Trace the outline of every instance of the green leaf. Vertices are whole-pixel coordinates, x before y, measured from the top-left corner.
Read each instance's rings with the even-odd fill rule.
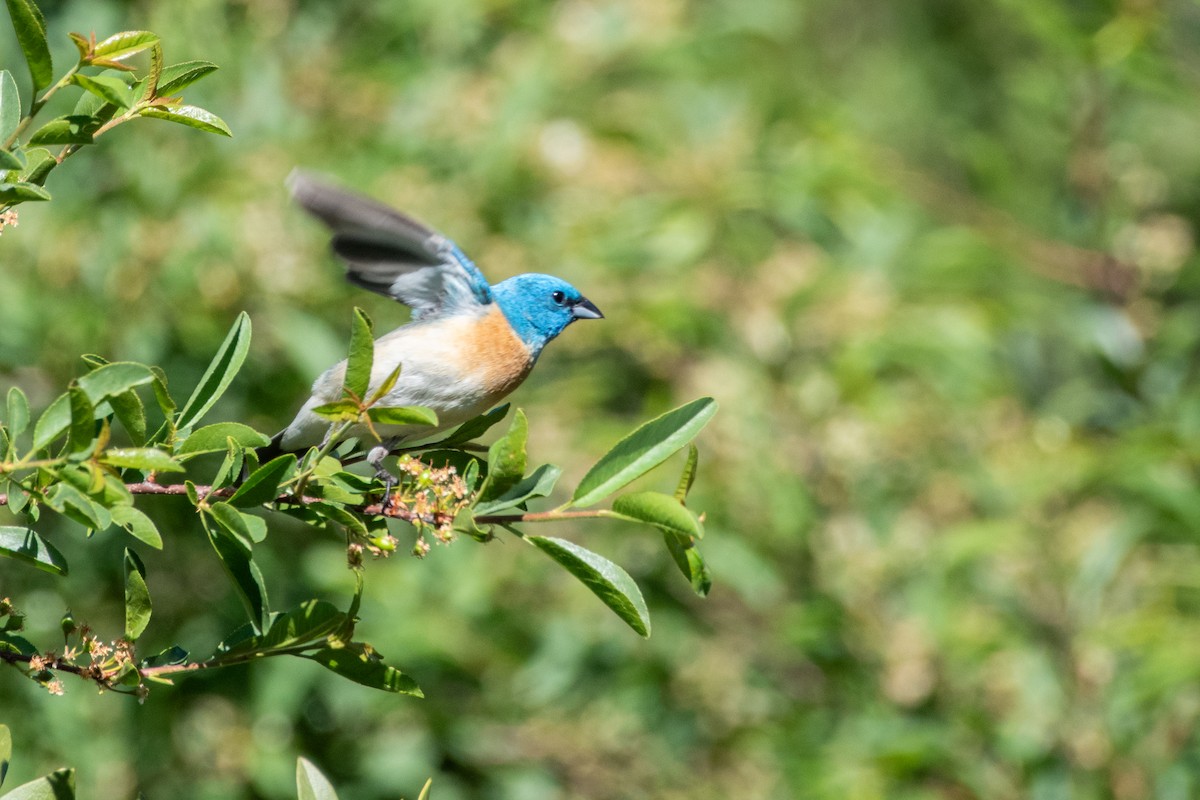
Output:
[[[180,105],[182,106],[161,107],[157,106],[146,108],[139,112],[140,116],[162,119],[191,127],[208,132],[231,137],[232,133],[225,122],[219,117],[204,109],[194,106]]]
[[[297,762],[297,771],[296,776],[298,800],[338,800],[337,796],[332,785],[318,769],[307,759],[300,757]]]
[[[156,92],[156,96],[168,96],[173,95],[212,72],[218,69],[217,65],[207,61],[195,60],[165,67],[159,79]]]
[[[83,452],[91,447],[96,435],[95,410],[91,402],[84,391],[77,386],[71,386],[68,391],[68,399],[71,419],[68,436],[67,452],[76,453]]]
[[[664,543],[680,571],[688,579],[697,595],[704,597],[710,592],[712,582],[708,568],[698,548],[692,543],[685,544],[679,537],[663,530]]]
[[[103,453],[99,461],[110,466],[121,468],[130,468],[148,471],[161,472],[182,472],[186,469],[177,461],[164,451],[152,448],[110,448]]]
[[[269,610],[265,585],[261,572],[252,558],[249,543],[227,529],[221,518],[217,516],[218,526],[205,526],[213,547],[232,580],[247,609],[252,624],[258,632],[264,629]],[[214,504],[214,508],[221,505],[240,517],[240,513],[225,504]],[[244,534],[249,538],[249,531]]]
[[[104,101],[120,108],[130,108],[134,103],[133,94],[128,84],[118,78],[110,76],[88,76],[78,73],[72,77],[72,82]]]
[[[12,526],[0,526],[0,556],[23,560],[44,571],[60,575],[66,575],[68,571],[66,561],[60,552],[31,529]]]
[[[113,61],[120,61],[149,48],[159,42],[159,37],[154,33],[147,31],[125,31],[110,36],[97,44],[94,53],[95,57]]]
[[[156,654],[143,659],[141,663],[141,667],[151,667],[165,665],[176,665],[186,663],[189,657],[189,652],[177,644]]]
[[[139,447],[145,444],[147,433],[147,426],[144,406],[140,398],[135,391],[131,390],[122,394],[109,398],[108,402],[112,408],[115,415],[125,429],[133,443]]]
[[[249,507],[271,502],[278,497],[280,483],[287,479],[296,466],[296,457],[292,454],[284,454],[253,471],[229,499],[229,503],[234,506]]]
[[[34,201],[47,201],[51,199],[50,193],[37,184],[30,182],[18,182],[14,183],[0,184],[0,203],[12,205],[19,202]]]
[[[344,399],[312,408],[313,412],[334,422],[345,421],[352,421],[358,419],[360,412],[358,402],[348,399]]]
[[[457,533],[471,537],[478,541],[483,542],[489,541],[493,536],[491,532],[493,526],[482,527],[476,522],[474,511],[470,508],[463,508],[456,515],[452,524],[452,529]]]
[[[92,143],[94,133],[99,127],[101,123],[93,117],[78,115],[67,115],[49,121],[35,132],[30,138],[28,144],[33,145],[53,145],[86,144]]]
[[[387,425],[413,425],[436,426],[438,421],[436,412],[430,408],[419,406],[412,406],[408,407],[371,407],[367,413],[369,418],[374,422]]]
[[[373,366],[374,346],[371,319],[361,308],[355,308],[346,370],[343,385],[343,396],[360,401],[366,398]]]
[[[49,85],[53,78],[53,66],[46,34],[44,19],[40,11],[32,0],[6,0],[14,31],[30,70],[34,93]]]
[[[14,439],[22,434],[28,427],[30,419],[30,410],[27,397],[19,387],[14,386],[9,389],[7,397],[7,423],[10,434]]]
[[[222,422],[200,428],[191,433],[176,449],[176,457],[189,457],[205,453],[225,451],[228,446],[227,441],[231,438],[239,445],[246,447],[261,447],[269,444],[270,438],[246,425],[232,422]]]
[[[11,760],[12,750],[12,742],[10,730],[6,725],[0,724],[0,786],[3,785]]]
[[[154,380],[154,373],[145,365],[133,362],[112,362],[101,366],[80,377],[77,382],[94,405],[99,405],[102,401],[127,392],[136,387],[150,383]]]
[[[402,370],[402,364],[398,363],[396,366],[374,390],[366,400],[366,404],[373,405],[377,403],[390,392],[391,392],[398,380]]]
[[[54,400],[45,410],[39,418],[35,426],[32,446],[35,451],[43,448],[49,444],[67,429],[71,421],[70,403],[68,394],[64,393]]]
[[[572,499],[573,504],[579,506],[591,505],[618,490],[655,467],[696,436],[717,411],[717,402],[713,399],[705,396],[666,413],[644,424],[620,441],[592,467],[579,484]]]
[[[0,145],[7,141],[16,129],[20,121],[22,112],[19,92],[14,78],[8,70],[0,70]]]
[[[18,171],[23,169],[26,163],[22,156],[20,151],[10,152],[0,148],[0,170],[7,171]]]
[[[485,433],[492,427],[503,419],[511,406],[508,402],[486,413],[464,423],[460,426],[447,438],[435,443],[438,446],[452,446],[474,440]]]
[[[222,524],[229,532],[239,537],[249,549],[252,542],[258,542],[263,541],[263,534],[265,530],[255,523],[260,522],[258,517],[237,510],[231,505],[222,501],[212,503],[210,509],[217,522]]]
[[[407,694],[423,698],[423,693],[413,679],[396,669],[384,663],[378,655],[361,643],[351,643],[341,648],[325,648],[304,656],[340,675],[362,685],[390,692]]]
[[[640,636],[647,637],[651,634],[648,610],[640,590],[630,576],[620,567],[599,555],[569,541],[550,537],[529,536],[525,539],[536,546],[580,580]]]
[[[162,46],[156,42],[150,50],[150,68],[145,78],[138,83],[140,100],[149,101],[158,96],[158,87],[164,65],[164,56]]]
[[[676,488],[675,497],[683,504],[693,484],[698,464],[698,449],[694,442],[689,444],[688,456]]]
[[[475,515],[486,515],[517,506],[535,497],[543,497],[550,494],[562,472],[561,468],[551,464],[543,464],[508,490],[505,494],[495,500],[478,503],[474,508]]]
[[[288,648],[300,644],[317,642],[336,632],[346,622],[346,615],[330,602],[312,599],[289,611],[275,617],[256,649],[270,650]]]
[[[711,578],[703,558],[695,546],[695,540],[703,537],[703,527],[697,517],[676,497],[654,492],[642,492],[621,496],[613,502],[613,513],[628,520],[653,525],[661,530],[668,550],[680,571],[691,583],[694,590],[701,596],[706,596],[711,586]]]
[[[53,509],[91,530],[104,530],[112,523],[111,512],[91,499],[74,486],[64,482],[56,484],[47,492],[46,502]]]
[[[689,541],[693,538],[703,538],[703,529],[697,517],[675,497],[657,492],[637,492],[618,497],[613,504],[613,511],[628,519],[649,524]]]
[[[162,538],[153,522],[143,512],[129,505],[115,505],[110,510],[113,522],[125,529],[132,536],[150,546],[161,550],[163,545]]]
[[[251,325],[249,315],[243,311],[239,315],[190,398],[185,405],[176,423],[178,429],[186,429],[196,423],[216,402],[227,389],[245,360],[251,342]]]
[[[428,778],[421,791],[418,796],[417,800],[429,800],[430,792],[431,792],[432,778]]]
[[[75,800],[75,773],[73,769],[61,769],[33,781],[19,786],[3,796],[2,800]]]
[[[485,502],[501,497],[521,481],[526,465],[526,446],[528,434],[528,426],[526,416],[522,410],[518,409],[507,433],[490,446],[488,456],[488,475],[479,491],[476,502]]]
[[[23,175],[24,181],[27,186],[41,186],[50,172],[58,163],[52,154],[45,148],[26,148],[24,152],[27,162]],[[43,200],[49,199],[49,193],[43,190],[43,196],[39,198]]]
[[[139,556],[132,550],[126,548],[124,556],[125,586],[125,638],[132,642],[136,641],[144,631],[151,617],[152,605],[145,578],[145,567]]]
[[[169,418],[176,409],[177,406],[169,391],[167,377],[165,373],[160,367],[155,366],[150,368],[154,376],[153,389],[155,394],[156,400],[165,417]]]

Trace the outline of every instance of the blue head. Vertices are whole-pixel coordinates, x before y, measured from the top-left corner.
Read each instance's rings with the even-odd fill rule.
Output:
[[[513,329],[536,356],[547,343],[563,331],[575,319],[599,319],[603,316],[599,310],[569,283],[550,275],[527,273],[503,281],[492,287],[492,294]]]

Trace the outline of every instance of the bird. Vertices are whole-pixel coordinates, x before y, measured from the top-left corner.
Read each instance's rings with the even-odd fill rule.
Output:
[[[293,199],[332,232],[331,250],[345,265],[348,282],[391,298],[413,309],[411,321],[375,340],[368,396],[400,365],[399,380],[377,403],[378,407],[425,406],[437,413],[437,425],[354,425],[344,433],[365,445],[377,435],[381,441],[371,448],[367,460],[383,477],[382,460],[399,445],[450,429],[487,411],[519,386],[530,373],[546,345],[577,320],[604,318],[600,310],[567,281],[548,274],[524,273],[490,285],[481,271],[451,239],[398,210],[298,170],[286,180]],[[258,452],[260,464],[282,453],[302,451],[325,442],[332,422],[313,409],[342,399],[347,361],[343,360],[320,375],[312,385],[312,393],[289,424]]]

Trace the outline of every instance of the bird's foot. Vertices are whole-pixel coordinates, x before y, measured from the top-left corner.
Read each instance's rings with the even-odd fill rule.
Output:
[[[386,515],[393,503],[392,493],[400,480],[383,466],[383,461],[389,454],[389,448],[383,445],[371,449],[367,457],[367,463],[374,469],[375,477],[384,484],[384,495],[381,505],[383,513]]]

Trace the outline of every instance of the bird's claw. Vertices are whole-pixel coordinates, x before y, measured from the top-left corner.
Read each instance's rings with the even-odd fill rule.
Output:
[[[392,493],[400,480],[383,466],[383,462],[389,453],[389,448],[381,445],[370,450],[366,461],[374,470],[375,477],[384,484],[384,494],[381,506],[382,512],[386,515],[393,503]]]

